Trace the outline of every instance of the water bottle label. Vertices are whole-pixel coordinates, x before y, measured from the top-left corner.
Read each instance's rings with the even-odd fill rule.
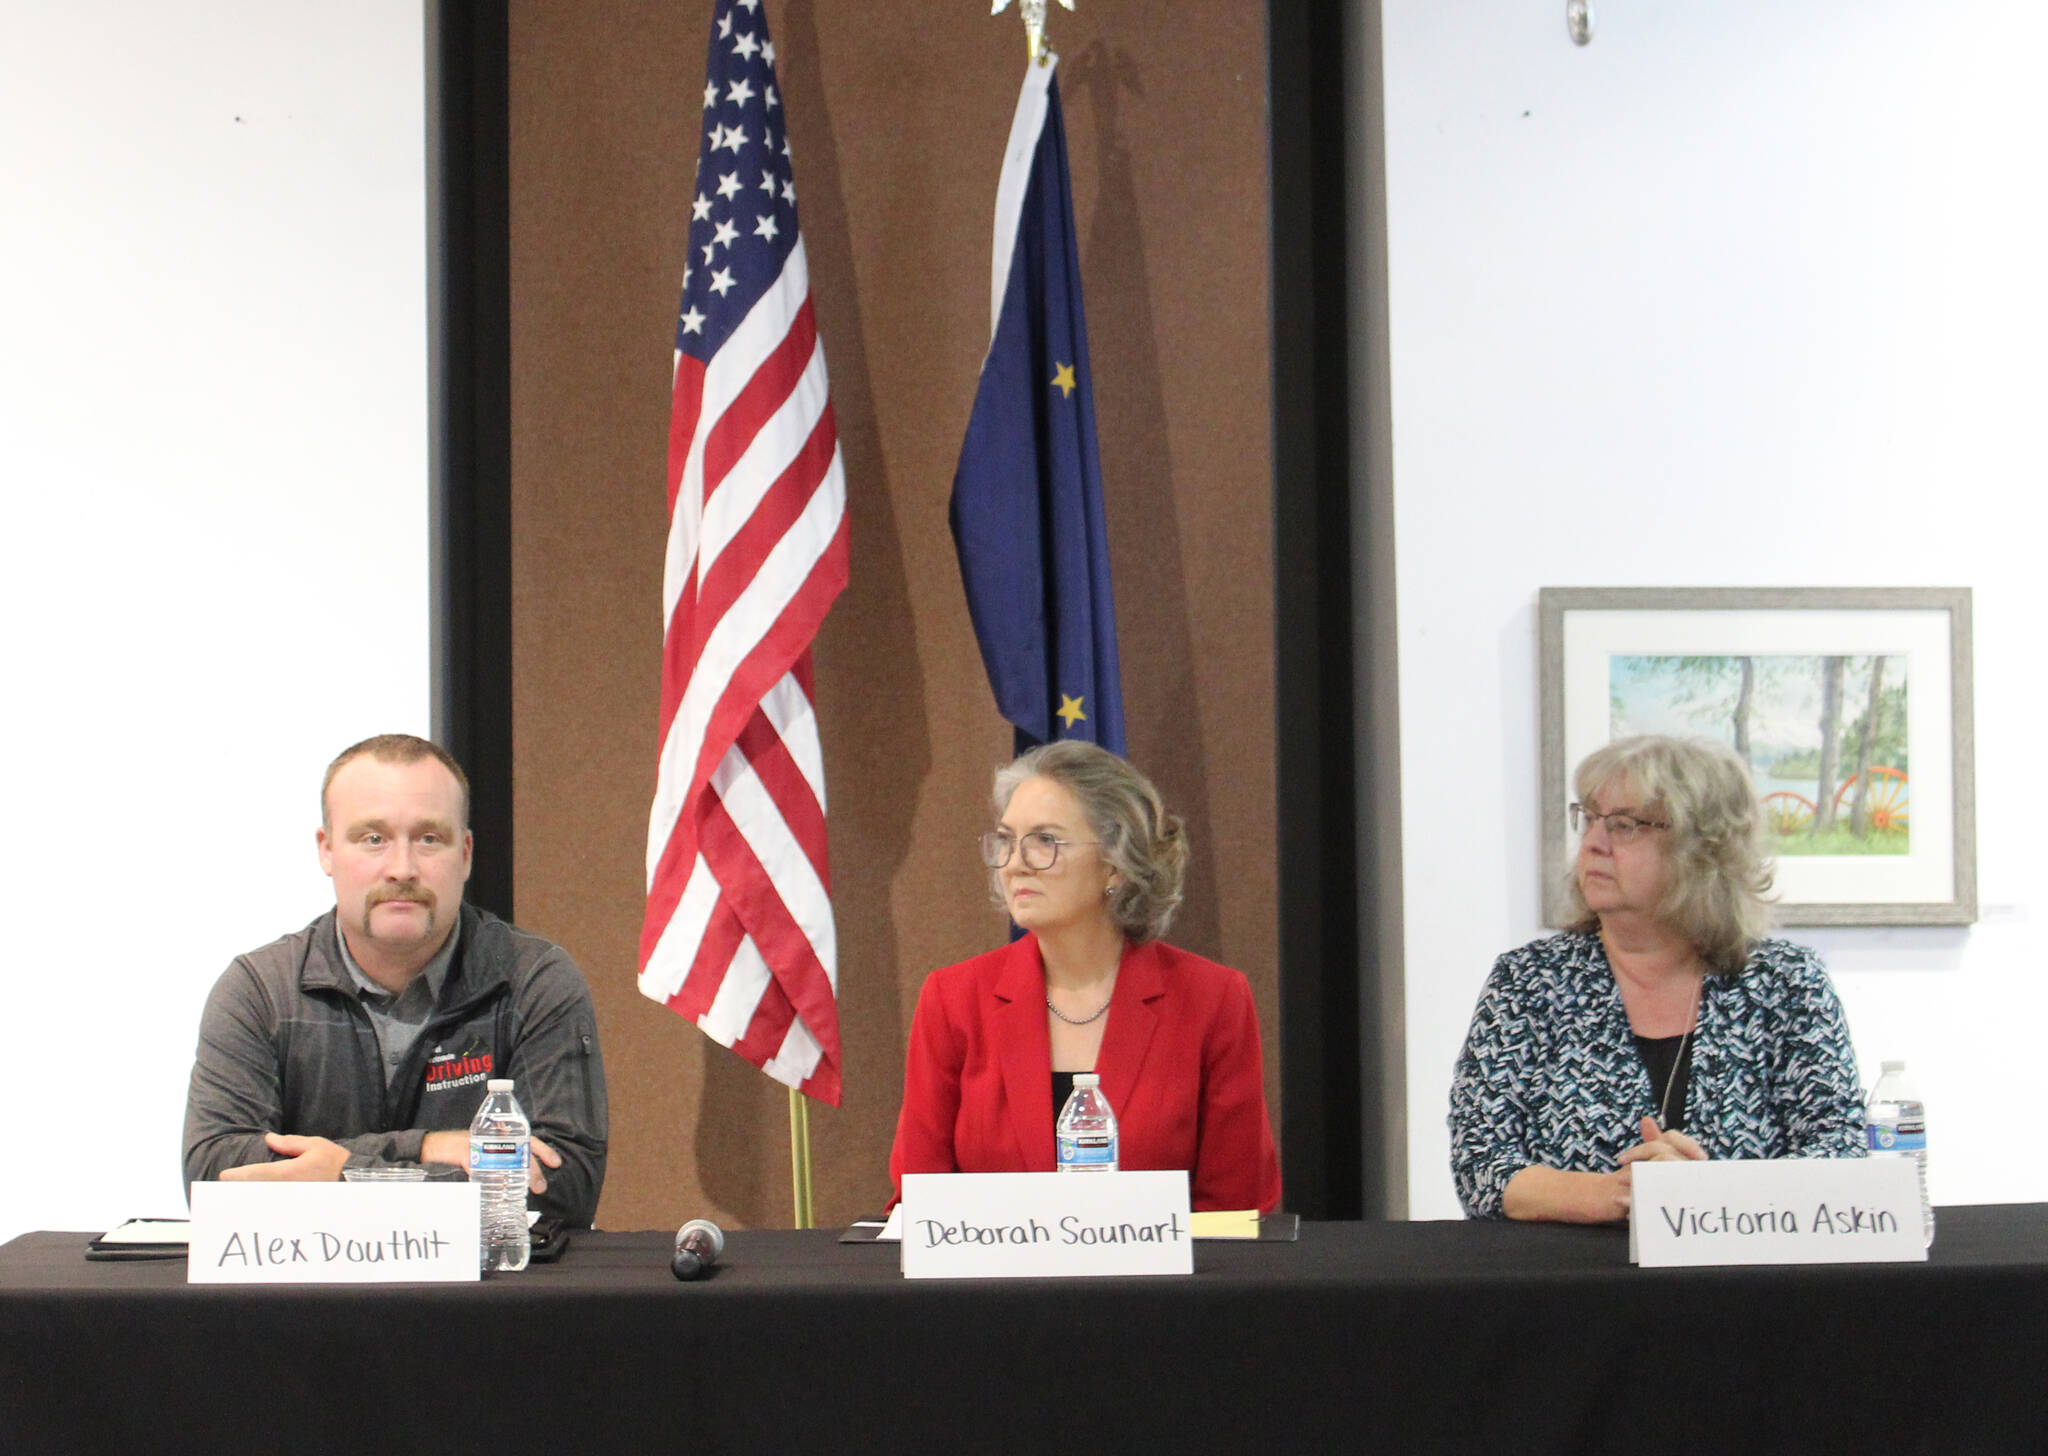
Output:
[[[522,1140],[472,1140],[470,1155],[470,1168],[472,1172],[485,1171],[523,1171],[528,1165],[528,1147]]]
[[[1089,1134],[1078,1136],[1062,1136],[1058,1138],[1058,1162],[1063,1167],[1091,1168],[1113,1166],[1116,1160],[1116,1151],[1113,1141],[1105,1135]]]
[[[1902,1123],[1894,1127],[1881,1124],[1873,1124],[1867,1127],[1868,1148],[1872,1153],[1921,1153],[1927,1149],[1926,1131],[1923,1123]]]

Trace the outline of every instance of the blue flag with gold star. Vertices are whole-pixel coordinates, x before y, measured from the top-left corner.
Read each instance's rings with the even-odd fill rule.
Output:
[[[1081,285],[1059,95],[1051,61],[1029,65],[1011,132],[998,194],[992,285],[992,335],[954,481],[950,517],[971,617],[999,710],[1017,729],[1019,749],[1058,738],[1084,738],[1122,754],[1125,741],[1115,622]]]

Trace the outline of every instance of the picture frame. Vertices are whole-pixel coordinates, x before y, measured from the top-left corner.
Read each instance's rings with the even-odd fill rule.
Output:
[[[1615,738],[1643,731],[1714,738],[1744,752],[1755,780],[1775,861],[1775,921],[1786,926],[1962,925],[1977,920],[1971,611],[1970,588],[1550,588],[1538,591],[1543,899],[1544,924],[1561,928],[1573,918],[1567,879],[1578,847],[1568,823],[1572,771],[1586,755]]]

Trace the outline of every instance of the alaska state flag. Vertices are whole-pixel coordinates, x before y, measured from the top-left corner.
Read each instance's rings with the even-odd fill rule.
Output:
[[[953,485],[950,517],[971,616],[999,711],[1017,728],[1019,749],[1063,737],[1087,739],[1122,754],[1125,742],[1114,613],[1092,399],[1091,377],[1055,58],[1028,67],[1012,128],[998,192],[992,276],[992,335]]]

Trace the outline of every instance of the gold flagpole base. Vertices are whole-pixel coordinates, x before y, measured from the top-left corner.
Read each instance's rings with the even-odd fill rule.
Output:
[[[793,1228],[808,1229],[814,1226],[808,1115],[808,1098],[792,1087],[788,1092],[790,1107],[790,1128],[794,1214]]]

